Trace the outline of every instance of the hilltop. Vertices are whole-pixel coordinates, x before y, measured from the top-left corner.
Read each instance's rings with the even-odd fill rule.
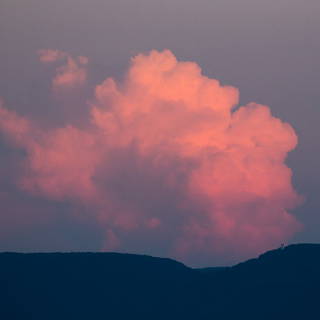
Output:
[[[318,313],[317,304],[320,285],[320,244],[299,244],[266,252],[258,257],[230,267],[218,268],[192,269],[174,260],[147,256],[115,253],[36,253],[32,254],[10,253],[0,253],[0,319],[48,320],[53,319],[206,319],[283,319],[314,318]]]

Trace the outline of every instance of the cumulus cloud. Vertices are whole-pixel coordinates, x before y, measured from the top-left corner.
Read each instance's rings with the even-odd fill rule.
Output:
[[[297,145],[297,137],[291,126],[272,116],[268,107],[254,103],[234,109],[238,103],[238,89],[228,86],[223,86],[216,80],[203,75],[199,66],[192,62],[181,62],[168,50],[140,54],[133,58],[123,83],[119,83],[111,78],[96,86],[86,126],[78,127],[71,124],[58,128],[45,130],[2,106],[0,110],[0,129],[14,146],[25,150],[24,173],[16,181],[24,191],[59,201],[68,201],[88,207],[93,212],[92,219],[96,219],[105,229],[105,241],[101,248],[110,249],[123,248],[132,241],[146,250],[152,243],[164,253],[186,259],[196,253],[211,257],[227,254],[237,255],[250,254],[275,246],[289,238],[299,229],[300,225],[289,211],[299,203],[300,199],[291,185],[291,171],[285,164],[286,155]],[[87,59],[83,57],[73,58],[61,51],[45,50],[40,52],[40,61],[45,62],[65,61],[58,69],[53,81],[54,88],[85,84]]]

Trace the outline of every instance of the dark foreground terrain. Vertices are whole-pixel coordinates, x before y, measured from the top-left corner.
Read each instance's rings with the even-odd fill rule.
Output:
[[[4,253],[0,254],[0,320],[37,320],[106,319],[110,320],[125,319],[243,319],[320,319],[320,245],[312,244],[299,244],[267,252],[259,257],[228,268],[191,269],[174,260],[135,255],[111,253],[65,253],[31,254]]]

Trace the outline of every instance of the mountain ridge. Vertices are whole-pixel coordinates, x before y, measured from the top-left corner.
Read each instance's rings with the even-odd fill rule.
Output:
[[[129,319],[188,319],[252,319],[266,319],[283,317],[290,319],[319,315],[317,299],[320,286],[320,244],[294,244],[286,247],[268,251],[253,259],[228,267],[191,268],[173,259],[123,253],[81,253],[77,252],[65,253],[16,253],[10,252],[0,253],[0,319],[52,320],[57,319]]]

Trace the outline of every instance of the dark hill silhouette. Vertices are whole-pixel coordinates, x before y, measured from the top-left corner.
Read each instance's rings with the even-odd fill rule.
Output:
[[[38,253],[32,254],[4,253],[0,254],[0,319],[7,320],[23,319],[27,320],[112,319],[219,319],[320,319],[320,309],[318,305],[320,294],[320,245],[312,244],[298,244],[270,251],[258,257],[231,267],[219,268],[192,269],[174,260],[138,255],[111,253]]]
[[[211,274],[212,280],[221,291],[219,297],[217,312],[221,317],[220,319],[230,319],[241,315],[240,319],[320,319],[320,311],[318,304],[320,293],[320,245],[316,244],[298,244],[266,252],[256,259],[252,259],[221,271],[218,278],[215,273]]]

